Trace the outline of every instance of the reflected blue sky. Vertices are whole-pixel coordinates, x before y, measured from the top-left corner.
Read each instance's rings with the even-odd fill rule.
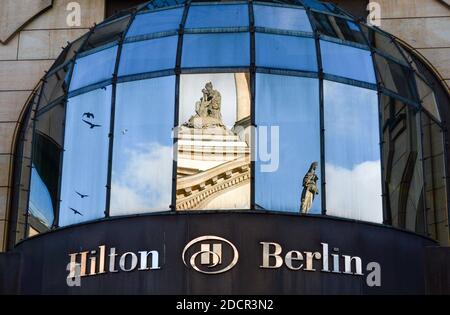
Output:
[[[171,202],[172,170],[173,153],[172,146],[172,129],[174,121],[175,76],[152,79],[118,84],[117,91],[114,139],[111,207],[110,211],[111,215],[116,215],[168,210]]]
[[[154,12],[136,15],[136,16],[126,35],[127,39],[129,37],[166,31],[177,30],[179,27],[184,9],[182,6],[181,8],[162,10]]]
[[[76,60],[70,85],[70,92],[80,88],[112,78],[114,71],[115,62],[117,55],[117,45],[80,58]]]
[[[259,129],[264,126],[279,126],[279,168],[274,172],[262,172],[261,167],[265,163],[261,161],[259,155],[255,167],[255,184],[256,204],[268,210],[299,212],[303,178],[307,172],[312,162],[316,161],[320,163],[320,127],[319,104],[319,84],[317,79],[261,74],[257,74],[256,81],[256,123]],[[320,166],[316,173],[319,178],[319,194],[315,199],[311,213],[321,213]],[[269,136],[269,148],[273,149],[276,145]]]
[[[380,143],[380,138],[378,116],[378,99],[376,91],[356,87],[329,81],[324,81],[324,109],[326,176],[327,214],[342,217],[381,223],[382,219]]]
[[[339,83],[328,81],[324,81],[324,116],[326,135],[326,152],[327,162],[341,167],[350,168],[357,164],[367,161],[376,161],[380,159],[380,141],[378,115],[378,99],[376,91],[356,87]]]
[[[90,92],[68,99],[66,118],[62,180],[59,225],[63,226],[90,220],[103,217],[105,209],[107,176],[108,154],[109,145],[108,136],[110,129],[111,95],[111,86]]]
[[[224,3],[220,6],[212,5],[191,5],[189,9],[185,28],[198,28],[221,27],[244,27],[249,25],[248,6],[247,4],[230,4]]]
[[[304,9],[289,8],[266,5],[256,5],[256,3],[253,7],[256,27],[263,27],[277,29],[290,30],[297,31],[312,32],[311,24],[308,17]]]
[[[250,63],[250,38],[249,33],[220,33],[216,34],[185,34],[183,40],[182,67],[214,67],[237,66],[248,66]]]
[[[314,38],[309,38],[283,35],[279,35],[260,33],[255,33],[256,49],[256,66],[269,67],[294,70],[317,71],[317,62]]]
[[[321,40],[320,45],[322,57],[322,63],[325,74],[327,73],[352,79],[372,83],[376,83],[373,61],[369,50],[362,49]]]
[[[120,76],[163,70],[170,69],[175,67],[178,38],[177,36],[170,36],[150,40],[134,42],[124,44],[118,72],[119,77]]]

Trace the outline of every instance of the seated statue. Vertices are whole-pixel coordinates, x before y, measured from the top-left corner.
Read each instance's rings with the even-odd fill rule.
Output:
[[[200,129],[206,129],[210,128],[219,127],[225,129],[226,128],[222,121],[221,108],[221,96],[220,92],[214,89],[212,83],[208,82],[202,90],[203,95],[200,99],[200,101],[196,102],[195,109],[196,114],[191,117],[183,126],[191,128]]]

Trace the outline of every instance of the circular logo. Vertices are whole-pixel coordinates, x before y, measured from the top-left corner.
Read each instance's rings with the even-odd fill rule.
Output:
[[[195,270],[204,274],[218,274],[223,273],[233,268],[236,264],[239,257],[237,249],[231,242],[223,238],[216,236],[203,236],[194,239],[187,244],[183,250],[182,257],[183,262],[187,267],[191,266]],[[190,253],[190,258],[186,260],[186,258]]]

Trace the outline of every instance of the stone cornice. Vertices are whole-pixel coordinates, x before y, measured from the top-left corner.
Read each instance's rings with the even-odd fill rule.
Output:
[[[233,161],[227,162],[205,172],[203,172],[190,176],[179,178],[177,184],[177,210],[186,210],[199,208],[213,197],[215,197],[224,192],[238,187],[250,182],[250,161],[248,156],[244,156]]]

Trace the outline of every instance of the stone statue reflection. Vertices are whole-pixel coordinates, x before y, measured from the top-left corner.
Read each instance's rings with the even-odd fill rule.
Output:
[[[300,210],[302,214],[307,214],[312,207],[315,196],[319,194],[318,185],[317,187],[318,177],[316,174],[316,170],[318,166],[318,162],[313,162],[310,167],[309,170],[304,177],[303,182],[303,189],[301,199],[301,203]]]
[[[226,128],[222,121],[221,108],[221,96],[220,92],[214,89],[212,82],[208,82],[202,90],[203,96],[197,101],[195,105],[195,109],[196,115],[192,116],[184,125],[184,126],[192,128],[203,129],[214,127]]]

